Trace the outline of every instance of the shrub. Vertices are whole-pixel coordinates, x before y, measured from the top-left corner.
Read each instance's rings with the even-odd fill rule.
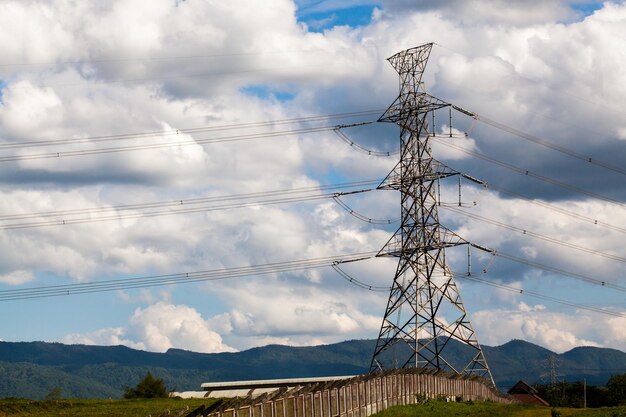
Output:
[[[149,371],[144,378],[139,382],[135,388],[125,387],[124,398],[128,399],[139,398],[164,398],[168,397],[168,392],[162,378],[154,378]]]

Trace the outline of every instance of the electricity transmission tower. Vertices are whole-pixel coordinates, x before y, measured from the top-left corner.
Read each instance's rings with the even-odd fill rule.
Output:
[[[450,105],[426,93],[421,79],[432,47],[431,43],[400,52],[387,59],[400,75],[400,95],[378,121],[396,123],[400,128],[400,161],[378,188],[401,191],[401,226],[381,251],[378,256],[393,256],[399,259],[377,343],[371,362],[370,372],[397,367],[429,367],[458,373],[483,376],[493,384],[490,371],[463,304],[456,284],[445,259],[445,248],[469,243],[440,224],[438,215],[437,182],[442,178],[458,175],[474,180],[449,168],[433,158],[429,141],[430,136],[428,118],[436,110]],[[461,343],[449,343],[453,339]]]
[[[547,376],[549,376],[549,384],[554,387],[559,381],[558,369],[559,365],[559,359],[555,354],[551,354],[542,364],[546,372],[541,374],[541,380],[545,381]]]

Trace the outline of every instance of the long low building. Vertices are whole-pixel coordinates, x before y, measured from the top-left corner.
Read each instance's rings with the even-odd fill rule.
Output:
[[[245,381],[234,381],[205,383],[201,384],[202,391],[175,392],[170,394],[173,396],[179,396],[183,398],[218,398],[251,397],[256,397],[268,393],[272,393],[283,388],[292,389],[300,386],[313,384],[333,382],[352,378],[355,376],[334,376],[332,377],[294,378],[286,379],[253,380]]]

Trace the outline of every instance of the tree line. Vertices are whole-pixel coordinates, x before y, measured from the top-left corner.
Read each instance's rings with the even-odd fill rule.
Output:
[[[568,382],[564,381],[553,384],[539,384],[535,385],[540,397],[547,401],[552,407],[576,407],[581,408],[585,406],[591,408],[616,406],[621,405],[626,405],[626,373],[622,374],[615,374],[610,377],[605,387],[589,385],[585,385],[584,381]]]

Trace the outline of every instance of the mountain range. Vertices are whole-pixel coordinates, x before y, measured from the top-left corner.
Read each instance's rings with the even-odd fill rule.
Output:
[[[122,346],[94,346],[39,342],[0,342],[0,397],[43,398],[55,388],[60,388],[63,396],[69,398],[120,398],[126,386],[133,386],[149,371],[157,377],[163,378],[169,390],[199,390],[202,382],[347,375],[357,375],[368,371],[376,340],[351,340],[334,344],[306,347],[270,345],[233,353],[198,353],[172,348],[164,353],[145,352]],[[506,390],[521,378],[530,383],[550,381],[551,367],[558,379],[573,381],[585,379],[589,385],[604,385],[611,374],[626,373],[626,353],[613,349],[590,347],[578,347],[559,355],[545,348],[520,340],[513,340],[503,345],[494,347],[483,346],[485,356],[490,366],[494,380],[500,389]],[[462,350],[463,346],[457,343],[455,349]]]

